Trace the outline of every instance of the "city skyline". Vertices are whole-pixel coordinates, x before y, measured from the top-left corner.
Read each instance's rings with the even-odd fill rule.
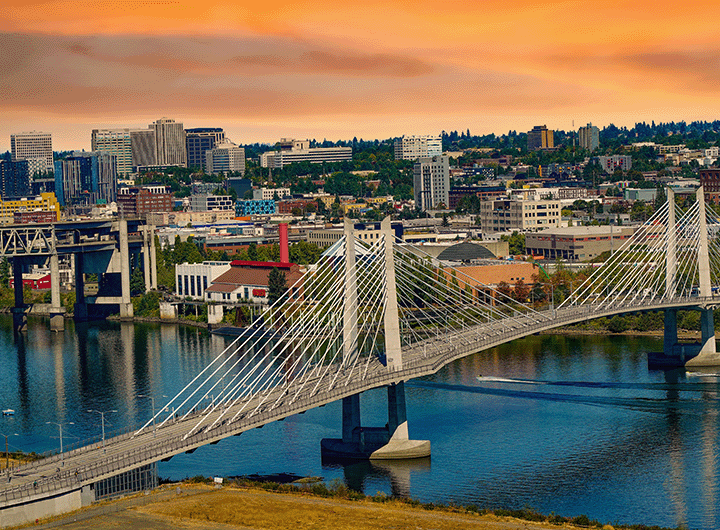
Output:
[[[9,134],[34,130],[52,132],[55,150],[89,149],[91,129],[142,128],[162,117],[174,118],[187,128],[222,127],[236,143],[275,142],[280,136],[327,139],[389,138],[406,134],[439,134],[441,130],[470,130],[476,134],[527,131],[539,123],[551,129],[575,130],[586,124],[629,126],[641,121],[715,120],[720,106],[713,89],[720,51],[713,24],[720,7],[708,3],[680,11],[668,3],[641,1],[631,4],[607,0],[591,4],[567,1],[501,3],[496,1],[439,11],[436,3],[365,2],[360,5],[338,5],[320,2],[268,3],[257,5],[192,0],[124,1],[98,4],[83,0],[10,0],[0,27],[1,72],[0,151],[9,149]]]

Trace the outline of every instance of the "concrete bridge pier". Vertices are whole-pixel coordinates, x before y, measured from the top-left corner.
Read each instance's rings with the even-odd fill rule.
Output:
[[[75,293],[76,297],[73,312],[75,321],[88,321],[88,309],[85,297],[84,272],[84,255],[80,252],[74,254],[75,278]]]
[[[701,319],[701,341],[698,354],[687,361],[684,366],[691,368],[696,367],[701,367],[720,366],[720,353],[717,352],[714,325],[714,311],[711,309],[704,308],[700,309]]]
[[[62,307],[60,293],[60,286],[59,263],[57,253],[53,253],[50,258],[51,288],[50,326],[52,331],[64,331],[65,327],[64,325],[65,309]]]
[[[121,279],[121,292],[120,317],[126,319],[131,319],[133,316],[133,309],[130,288],[130,258],[128,234],[128,225],[126,219],[119,219],[119,243]]]
[[[14,307],[12,308],[13,320],[13,327],[14,331],[25,331],[27,327],[27,321],[26,308],[24,303],[23,290],[23,260],[18,257],[13,257],[12,261],[14,300]]]

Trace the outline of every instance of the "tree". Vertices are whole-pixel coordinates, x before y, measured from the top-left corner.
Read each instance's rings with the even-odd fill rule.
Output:
[[[272,305],[285,294],[288,289],[285,273],[274,266],[268,277],[268,303]]]
[[[131,295],[135,296],[141,294],[145,292],[145,284],[144,273],[140,267],[136,267],[133,271],[131,275],[130,282],[130,287]]]
[[[518,279],[515,284],[514,289],[514,296],[515,300],[522,303],[526,303],[528,301],[530,294],[530,290],[528,285],[524,283],[522,279]]]
[[[1,259],[0,264],[0,285],[3,287],[9,287],[10,267],[9,263],[6,257]]]

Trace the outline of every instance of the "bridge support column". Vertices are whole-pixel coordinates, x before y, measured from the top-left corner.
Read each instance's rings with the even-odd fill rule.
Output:
[[[120,258],[121,280],[121,291],[120,318],[133,318],[133,309],[130,290],[130,260],[127,219],[119,219],[119,242]]]
[[[75,276],[75,287],[76,299],[73,312],[75,321],[86,321],[88,318],[88,311],[87,304],[85,300],[84,283],[84,255],[79,252],[74,254]]]
[[[60,293],[60,285],[59,262],[57,253],[51,255],[50,260],[51,288],[50,326],[51,331],[64,331],[64,323],[65,309],[62,307]]]
[[[25,331],[27,326],[27,320],[26,311],[23,294],[23,262],[21,258],[16,257],[12,259],[13,279],[14,301],[14,306],[12,310],[13,318],[13,327],[14,331]]]
[[[360,410],[360,394],[356,394],[342,399],[342,443],[347,444],[358,443],[361,425]]]

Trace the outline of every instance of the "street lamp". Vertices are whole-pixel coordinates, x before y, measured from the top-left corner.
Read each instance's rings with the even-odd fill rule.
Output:
[[[105,434],[104,419],[104,415],[107,413],[115,413],[119,411],[113,409],[105,412],[104,411],[92,410],[87,410],[87,412],[93,413],[98,413],[101,415],[102,437],[102,441],[103,453],[105,453]]]
[[[11,434],[13,435],[4,434],[0,434],[1,435],[5,437],[6,455],[6,469],[8,480],[9,483],[10,479],[9,457],[9,447],[8,440],[9,436],[20,436],[16,433]]]
[[[152,409],[153,433],[153,436],[156,437],[156,433],[155,412],[155,400],[154,396],[150,395],[148,395],[138,394],[138,397],[147,398],[151,399]],[[163,395],[160,397],[166,397],[168,396]]]
[[[64,466],[63,444],[63,438],[62,423],[50,422],[49,421],[45,423],[48,424],[53,424],[59,426],[60,443],[61,465]],[[74,422],[68,422],[67,425],[74,425]]]

